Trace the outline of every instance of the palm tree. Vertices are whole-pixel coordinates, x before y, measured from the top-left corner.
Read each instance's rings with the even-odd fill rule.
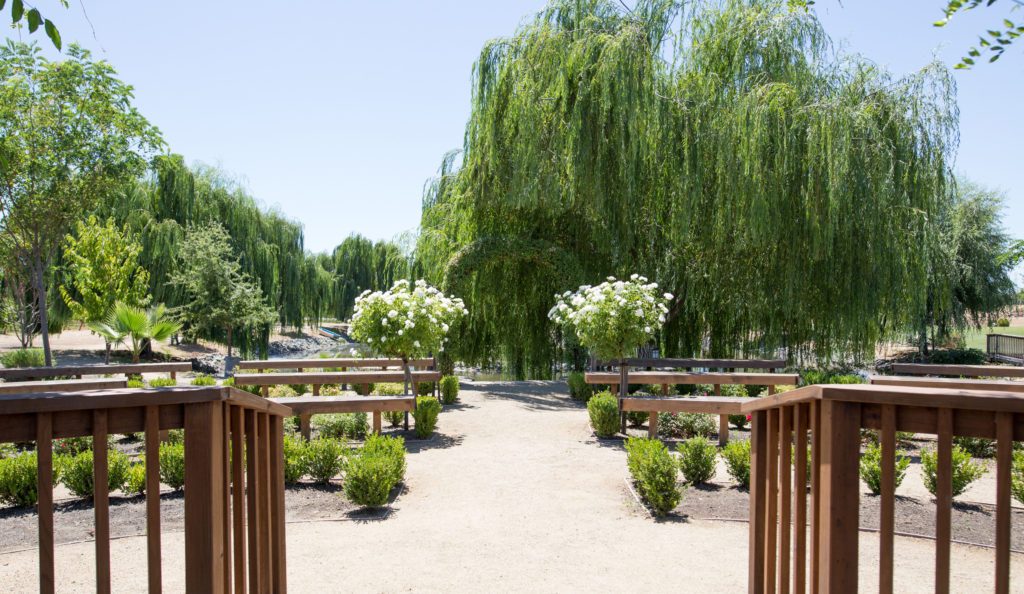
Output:
[[[166,308],[161,304],[148,309],[144,309],[119,302],[103,322],[89,323],[90,328],[112,344],[125,344],[132,353],[132,363],[138,363],[142,352],[151,340],[165,340],[180,329],[180,324],[166,318]]]

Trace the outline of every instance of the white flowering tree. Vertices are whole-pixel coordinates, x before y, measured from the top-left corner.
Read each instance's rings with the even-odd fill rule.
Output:
[[[446,296],[439,290],[418,279],[413,286],[406,280],[399,280],[387,291],[365,292],[356,298],[350,331],[354,338],[369,345],[371,349],[387,357],[403,359],[407,394],[411,377],[408,364],[409,359],[420,358],[443,351],[449,329],[459,319],[468,313],[461,299]]]
[[[608,277],[606,281],[596,286],[583,285],[575,293],[568,291],[561,295],[555,295],[556,303],[549,313],[549,318],[575,332],[583,346],[600,359],[619,361],[621,373],[625,375],[626,366],[624,360],[656,335],[665,322],[668,309],[667,305],[674,297],[669,293],[659,293],[658,283],[651,282],[645,277],[635,274],[628,280],[618,280],[614,277]],[[624,394],[628,387],[620,383],[620,393]]]

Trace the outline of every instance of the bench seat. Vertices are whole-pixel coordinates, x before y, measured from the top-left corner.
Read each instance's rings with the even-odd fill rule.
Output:
[[[386,382],[400,383],[404,382],[404,372],[400,370],[391,371],[363,371],[329,372],[278,373],[256,374],[238,374],[234,376],[236,385],[255,385],[262,386],[296,384],[310,384],[314,385],[337,384],[354,384],[352,385]],[[436,371],[411,371],[410,375],[413,382],[436,382],[440,380],[440,373]]]
[[[1011,377],[1024,378],[1024,367],[1004,365],[963,365],[894,363],[892,367],[893,373],[911,375],[927,375],[977,377]]]
[[[667,398],[663,397],[647,398],[628,397],[620,400],[623,411],[632,412],[700,413],[723,415],[742,414],[742,404],[756,400],[756,398],[712,396],[705,397],[683,397]]]
[[[370,358],[311,358],[309,359],[284,359],[240,361],[235,369],[246,370],[285,369],[295,369],[299,370],[308,369],[343,368],[364,368],[377,367],[381,368],[394,367],[400,368],[402,364],[402,359]],[[435,361],[431,359],[410,359],[409,366],[415,368],[426,368],[435,366]]]
[[[952,378],[916,377],[884,376],[872,376],[868,379],[871,384],[880,385],[950,389],[999,391],[1024,393],[1024,381],[966,379]]]
[[[382,396],[378,395],[362,396],[342,395],[344,396],[310,396],[275,398],[268,398],[269,401],[286,406],[291,409],[295,416],[300,416],[300,432],[306,440],[310,439],[310,417],[314,414],[345,413],[354,413],[361,412],[372,413],[374,433],[381,433],[381,412],[413,412],[416,403],[415,396]]]

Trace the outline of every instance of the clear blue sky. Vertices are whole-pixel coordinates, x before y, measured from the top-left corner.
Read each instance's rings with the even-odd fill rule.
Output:
[[[184,2],[123,0],[85,0],[91,28],[76,0],[68,11],[52,8],[46,15],[57,21],[66,42],[77,41],[111,62],[136,90],[138,108],[162,130],[171,150],[193,160],[219,166],[239,179],[257,199],[303,223],[309,250],[329,250],[352,232],[384,240],[418,225],[422,185],[434,174],[445,151],[460,147],[469,109],[471,67],[486,39],[511,34],[519,23],[545,5],[544,0],[466,0],[346,2]],[[1024,110],[1024,41],[995,64],[956,74],[962,125],[957,170],[979,182],[1006,190],[1006,226],[1014,236],[1024,237]],[[1001,22],[1011,4],[980,10],[941,30],[930,25],[941,16],[942,0],[819,0],[816,10],[834,41],[900,74],[916,70],[936,56],[951,65],[983,30]],[[1024,20],[1024,10],[1012,17]]]

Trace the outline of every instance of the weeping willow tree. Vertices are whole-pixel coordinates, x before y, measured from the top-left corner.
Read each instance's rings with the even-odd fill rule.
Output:
[[[302,226],[277,212],[265,210],[235,183],[216,170],[202,167],[190,169],[179,155],[156,158],[151,176],[132,185],[103,205],[102,212],[124,222],[138,235],[143,246],[142,264],[150,272],[153,299],[172,307],[184,305],[185,296],[174,286],[167,283],[174,269],[179,247],[189,225],[216,222],[222,225],[231,237],[233,251],[239,256],[243,271],[256,281],[282,325],[301,328],[305,322],[317,322],[333,307],[335,276],[323,266],[323,259],[305,252]],[[242,335],[239,346],[244,354],[264,353],[270,333],[270,326],[256,332]],[[211,330],[206,339],[225,340],[218,330]]]
[[[937,246],[932,216],[949,200],[949,164],[957,141],[955,90],[947,70],[935,64],[903,79],[857,57],[837,54],[813,13],[791,10],[784,1],[727,0],[686,4],[670,0],[641,0],[631,9],[609,0],[556,0],[512,36],[487,43],[474,67],[470,117],[462,150],[445,157],[438,177],[426,188],[416,266],[466,301],[471,313],[456,344],[456,355],[471,363],[501,360],[518,376],[548,375],[559,337],[544,315],[555,293],[614,274],[640,273],[658,280],[678,297],[660,341],[668,355],[787,352],[821,358],[856,357],[872,352],[877,341],[912,328],[925,308],[930,256]]]
[[[396,280],[408,277],[408,258],[395,243],[386,241],[375,242],[360,235],[351,235],[335,248],[329,262],[324,265],[334,274],[334,297],[332,313],[338,320],[348,320],[353,312],[355,298],[366,289],[373,290],[390,288]]]

